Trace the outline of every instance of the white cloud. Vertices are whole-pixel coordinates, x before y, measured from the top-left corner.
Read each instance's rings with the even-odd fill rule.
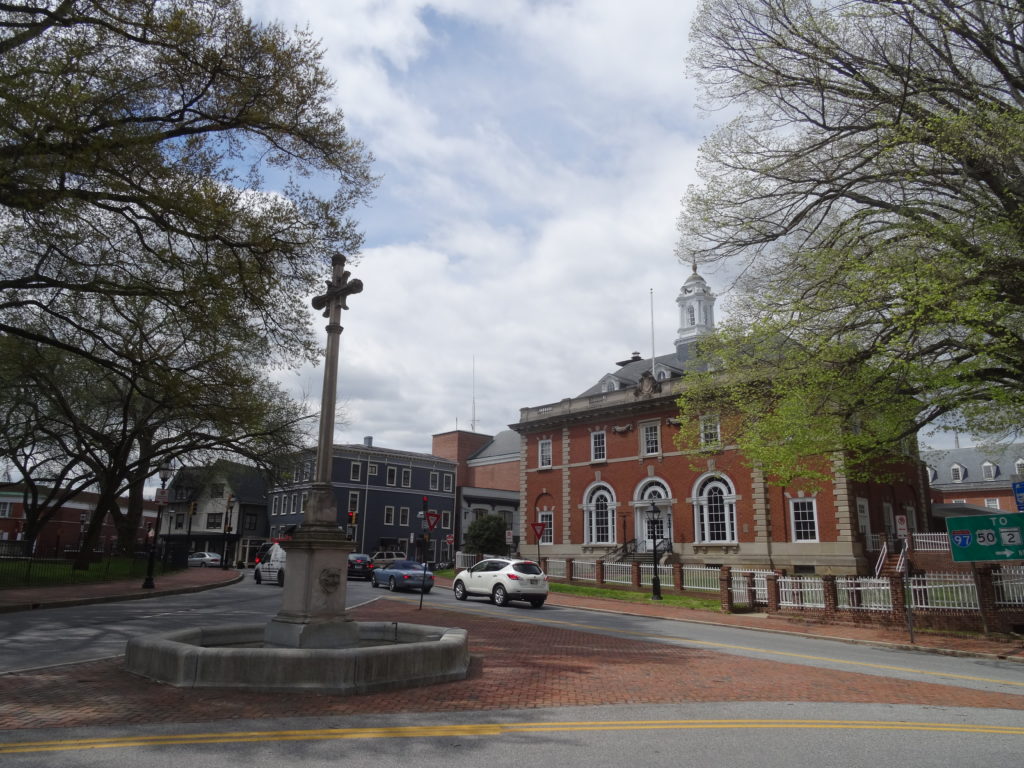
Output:
[[[702,131],[682,69],[693,2],[528,2],[359,0],[336,3],[301,0],[287,4],[247,2],[254,18],[310,28],[323,43],[350,129],[375,153],[383,184],[373,205],[360,213],[368,244],[352,272],[366,284],[345,315],[338,394],[350,420],[335,437],[349,443],[371,434],[379,446],[429,451],[431,434],[470,425],[474,403],[480,431],[495,433],[518,418],[519,408],[577,395],[634,350],[650,353],[650,289],[654,287],[656,352],[669,352],[677,329],[675,296],[688,271],[672,256],[679,199],[694,176],[696,145]],[[319,394],[320,368],[284,376],[289,385]]]

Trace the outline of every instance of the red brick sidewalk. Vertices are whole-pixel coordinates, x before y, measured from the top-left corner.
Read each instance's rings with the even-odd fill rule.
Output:
[[[149,682],[125,672],[120,660],[92,662],[0,676],[0,730],[152,723],[191,723],[300,716],[325,716],[387,712],[446,711],[708,701],[873,702],[1024,710],[1024,696],[990,693],[932,683],[922,683],[752,659],[705,650],[678,647],[504,620],[499,611],[470,614],[429,607],[417,611],[416,602],[383,598],[353,610],[356,620],[384,620],[464,627],[469,631],[472,666],[468,680],[403,691],[347,697],[326,695],[205,689],[201,692]]]

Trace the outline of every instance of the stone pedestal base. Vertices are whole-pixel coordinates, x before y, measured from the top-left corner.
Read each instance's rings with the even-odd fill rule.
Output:
[[[267,647],[317,649],[349,647],[358,643],[357,630],[345,611],[347,580],[348,554],[354,551],[354,546],[335,525],[301,525],[292,540],[282,544],[287,554],[282,607],[278,614],[266,627],[264,641]]]

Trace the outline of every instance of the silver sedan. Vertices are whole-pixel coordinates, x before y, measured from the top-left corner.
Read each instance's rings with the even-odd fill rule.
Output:
[[[408,560],[399,560],[382,568],[376,568],[372,571],[371,580],[371,586],[375,588],[386,586],[390,591],[407,590],[420,590],[425,594],[430,592],[434,585],[434,577],[432,572],[426,568],[424,564]]]

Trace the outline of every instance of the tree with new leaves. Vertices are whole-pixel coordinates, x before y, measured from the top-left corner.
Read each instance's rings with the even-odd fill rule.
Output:
[[[728,322],[702,349],[716,370],[697,381],[680,404],[691,417],[716,402],[735,416],[731,438],[768,470],[795,476],[821,455],[843,450],[861,470],[928,423],[1004,436],[1018,429],[1024,413],[1024,7],[1016,0],[706,0],[694,22],[690,59],[708,101],[731,117],[702,146],[699,168],[703,183],[688,190],[680,220],[680,259],[724,263],[738,276]]]
[[[476,519],[468,526],[464,540],[464,547],[468,552],[481,554],[505,553],[509,547],[506,543],[506,521],[498,515],[486,515]]]
[[[281,363],[315,356],[316,346],[303,299],[320,286],[333,252],[355,255],[362,241],[351,211],[373,191],[370,158],[362,144],[349,136],[317,43],[305,32],[288,32],[277,25],[257,25],[245,17],[238,0],[37,0],[0,5],[0,286],[0,331],[89,356],[98,363],[115,369],[126,362],[67,341],[67,336],[89,336],[99,316],[79,313],[82,297],[92,300],[90,310],[134,296],[150,299],[158,322],[161,309],[193,312],[214,327],[230,312],[241,313],[269,341],[268,350]]]

